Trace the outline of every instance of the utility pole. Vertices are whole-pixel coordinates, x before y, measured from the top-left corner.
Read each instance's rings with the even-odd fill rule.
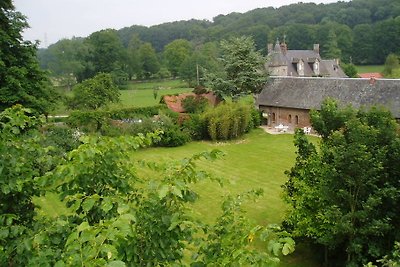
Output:
[[[197,84],[199,87],[199,68],[198,64],[196,64],[196,68],[197,80]]]

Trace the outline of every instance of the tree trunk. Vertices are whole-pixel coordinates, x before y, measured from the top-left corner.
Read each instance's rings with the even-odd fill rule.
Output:
[[[327,267],[328,267],[328,247],[326,246],[324,246],[324,266]]]

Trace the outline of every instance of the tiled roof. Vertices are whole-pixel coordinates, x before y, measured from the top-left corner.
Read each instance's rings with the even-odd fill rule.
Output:
[[[304,76],[307,77],[319,76],[330,77],[347,77],[346,75],[335,60],[322,60],[318,51],[312,50],[288,50],[283,51],[277,43],[274,49],[270,52],[268,61],[266,66],[271,68],[276,67],[287,66],[287,76],[291,76],[296,77],[300,76],[297,67],[297,63],[302,60],[304,63]],[[319,62],[319,73],[314,72],[313,65],[316,61]]]
[[[163,96],[163,99],[169,109],[175,112],[182,113],[186,112],[182,105],[182,100],[189,96],[196,96],[196,94],[194,93],[181,93],[183,94],[175,95],[167,95]],[[209,104],[213,106],[217,105],[220,102],[217,96],[211,92],[205,94],[201,94],[199,95],[207,99],[208,99]]]
[[[353,107],[358,108],[362,106],[371,106],[376,105],[385,107],[391,111],[394,117],[400,118],[400,79],[380,79],[376,80],[372,79],[332,78],[296,77],[271,77],[257,99],[257,105],[294,108],[303,109],[319,109],[323,100],[329,97],[337,99],[343,105],[351,104]]]
[[[380,73],[374,72],[376,73],[361,73],[357,75],[361,78],[374,78],[378,79],[379,78],[383,78],[383,75]]]

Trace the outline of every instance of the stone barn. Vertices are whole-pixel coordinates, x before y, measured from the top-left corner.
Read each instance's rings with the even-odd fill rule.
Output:
[[[392,112],[393,116],[400,122],[400,79],[373,79],[337,78],[293,77],[271,77],[262,91],[258,96],[256,100],[256,105],[263,114],[265,126],[275,127],[280,124],[287,126],[292,130],[311,126],[309,112],[313,109],[318,110],[322,102],[327,98],[333,98],[339,101],[340,105],[351,105],[355,108],[377,106],[383,106]]]

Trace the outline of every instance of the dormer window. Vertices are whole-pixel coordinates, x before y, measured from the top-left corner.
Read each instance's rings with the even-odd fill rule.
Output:
[[[316,60],[313,65],[314,76],[315,75],[317,76],[320,75],[319,64],[318,60],[317,62]]]
[[[302,59],[301,58],[297,64],[297,68],[298,76],[304,76],[304,63]]]

